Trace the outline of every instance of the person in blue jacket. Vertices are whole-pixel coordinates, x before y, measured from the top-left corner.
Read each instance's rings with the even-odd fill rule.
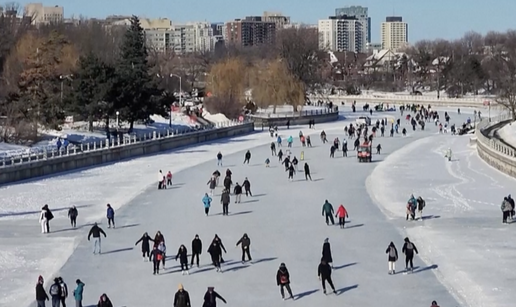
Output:
[[[211,203],[212,199],[211,196],[210,198],[206,192],[205,195],[202,200],[202,201],[204,205],[205,211],[205,215],[208,216],[210,207],[211,207]]]
[[[115,229],[115,223],[114,218],[115,214],[114,210],[109,203],[108,205],[107,203],[107,214],[108,224],[108,228],[111,228],[111,224]]]
[[[278,135],[277,140],[278,147],[281,147],[282,145],[282,139],[280,135],[279,137]]]
[[[76,301],[76,307],[82,307],[83,291],[83,289],[85,285],[80,279],[77,279],[76,282],[77,285],[76,288],[73,293],[75,301]]]

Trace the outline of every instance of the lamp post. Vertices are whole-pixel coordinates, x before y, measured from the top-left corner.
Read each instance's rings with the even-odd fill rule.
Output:
[[[182,77],[176,74],[171,73],[170,76],[170,77],[174,77],[174,76],[178,78],[179,80],[179,103],[181,107],[182,105]],[[170,109],[169,127],[172,127],[172,110]]]
[[[118,131],[119,123],[119,116],[120,112],[118,111],[116,111],[116,128]]]
[[[72,77],[74,76],[71,74],[69,75],[60,75],[60,99],[61,103],[63,102],[64,90],[64,79],[69,79],[67,80],[73,81]]]

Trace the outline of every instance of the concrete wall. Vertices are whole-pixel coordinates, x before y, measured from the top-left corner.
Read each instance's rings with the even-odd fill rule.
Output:
[[[0,168],[0,184],[5,184],[59,173],[123,160],[157,153],[178,148],[184,146],[197,144],[209,141],[248,134],[254,131],[254,123],[245,123],[245,124],[216,129],[200,131],[182,135],[163,137],[130,144],[122,144],[116,147],[106,148],[73,154],[73,153],[46,159],[15,164]]]
[[[335,112],[308,113],[304,112],[300,113],[282,114],[271,114],[271,116],[263,115],[254,115],[250,117],[255,123],[255,125],[258,129],[262,126],[266,128],[270,126],[286,126],[287,122],[290,121],[290,125],[308,125],[310,120],[315,120],[315,124],[337,121],[339,117],[339,111],[333,111]]]
[[[504,121],[505,117],[500,117],[490,122],[487,120],[483,120],[478,126],[475,133],[477,147],[477,151],[480,157],[487,163],[498,170],[512,177],[516,178],[516,149],[484,133],[490,127],[497,125],[500,121]]]

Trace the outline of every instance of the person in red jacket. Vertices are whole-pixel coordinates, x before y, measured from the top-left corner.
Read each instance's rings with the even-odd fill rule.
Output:
[[[336,213],[336,217],[339,218],[339,224],[341,229],[345,228],[345,218],[349,218],[347,211],[343,205],[341,204],[338,209]]]
[[[172,175],[171,171],[168,171],[167,175],[166,176],[167,182],[167,186],[172,186]]]

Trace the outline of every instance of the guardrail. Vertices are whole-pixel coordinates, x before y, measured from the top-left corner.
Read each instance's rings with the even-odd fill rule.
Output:
[[[253,114],[248,116],[250,118],[284,118],[286,119],[290,117],[303,117],[318,116],[322,115],[339,113],[338,106],[334,106],[333,108],[325,108],[317,109],[305,110],[298,112],[287,112],[273,113],[265,112]]]
[[[493,98],[481,97],[455,98],[440,98],[428,96],[406,95],[372,94],[374,95],[332,95],[327,97],[333,101],[337,100],[342,101],[365,101],[363,100],[378,102],[384,102],[395,103],[404,102],[425,103],[464,106],[480,106],[484,105],[485,101],[489,101],[492,105],[496,104]],[[317,100],[317,97],[313,98]]]
[[[77,145],[70,144],[70,146],[58,148],[54,146],[37,147],[29,148],[24,152],[14,151],[16,152],[7,152],[3,153],[3,157],[0,157],[0,169],[36,161],[55,159],[72,155],[78,155],[88,153],[95,151],[110,149],[127,145],[141,143],[146,141],[172,137],[186,135],[203,131],[217,129],[239,125],[244,123],[236,121],[228,121],[215,124],[215,127],[208,127],[181,129],[155,131],[137,135],[126,135],[122,138],[118,137],[112,137],[109,139],[95,141]]]
[[[477,151],[480,157],[487,163],[498,170],[511,176],[516,178],[516,148],[513,146],[508,144],[501,139],[496,137],[496,130],[498,127],[502,127],[512,121],[512,117],[508,114],[504,114],[491,118],[491,120],[487,119],[482,120],[478,125],[475,134],[477,147]],[[493,130],[493,136],[489,136]]]

